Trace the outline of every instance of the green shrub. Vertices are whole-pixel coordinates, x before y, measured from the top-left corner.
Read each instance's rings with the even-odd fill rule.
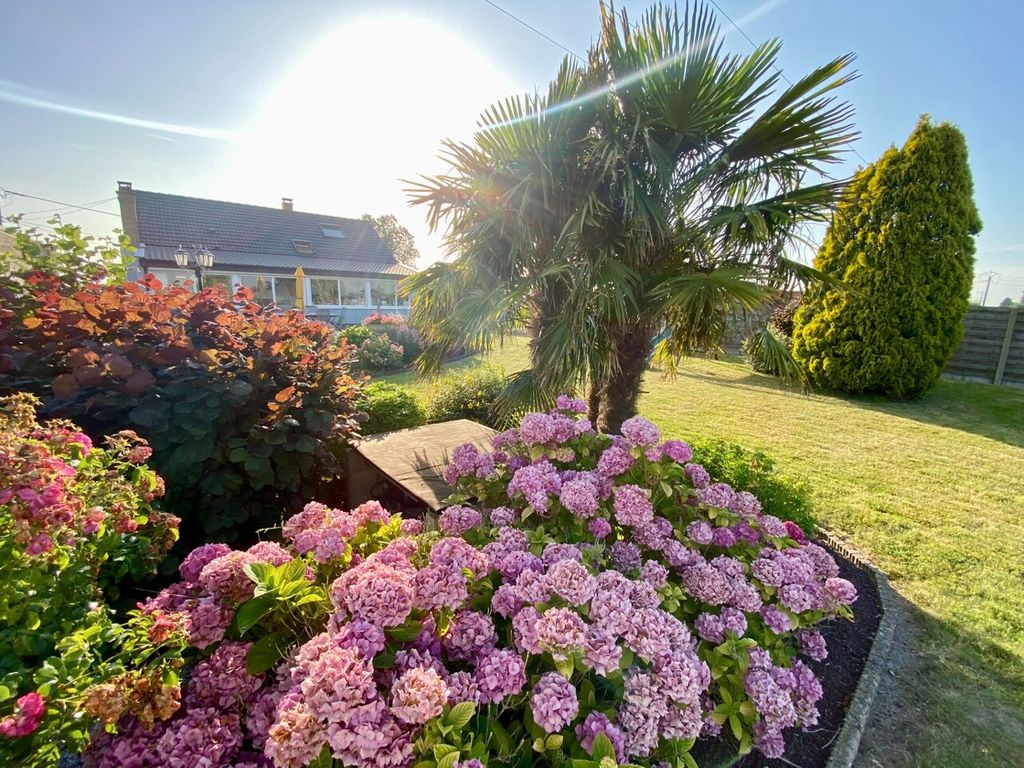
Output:
[[[505,370],[489,364],[480,364],[464,370],[450,373],[440,379],[433,392],[432,397],[427,409],[427,420],[432,423],[449,421],[459,419],[470,419],[499,429],[502,424],[494,412],[493,406],[496,399],[504,390],[507,384]]]
[[[423,350],[422,338],[418,332],[405,323],[383,323],[381,324],[370,324],[363,326],[377,333],[386,335],[392,343],[402,347],[403,351],[402,360],[404,366],[411,366]]]
[[[142,284],[90,285],[70,296],[54,291],[33,293],[34,309],[24,318],[0,313],[0,391],[27,390],[42,398],[47,414],[72,417],[94,437],[132,428],[149,441],[155,452],[151,462],[168,484],[167,509],[183,519],[182,536],[185,545],[209,538],[231,540],[253,536],[257,528],[278,524],[282,512],[299,507],[315,494],[325,499],[338,495],[342,467],[334,452],[357,429],[355,402],[361,385],[349,375],[349,349],[330,326],[304,318],[301,313],[275,314],[262,309],[244,289],[233,299],[217,286],[194,295],[182,287],[163,288],[150,277]]]
[[[961,339],[972,281],[975,236],[982,226],[973,199],[973,188],[965,141],[958,129],[945,123],[933,127],[924,116],[902,149],[890,148],[880,160],[856,174],[837,210],[813,266],[842,281],[845,285],[819,285],[809,290],[795,318],[794,356],[813,384],[850,393],[877,393],[901,398],[921,395],[935,384]]]
[[[426,422],[426,414],[415,392],[408,387],[384,381],[374,381],[364,387],[358,406],[363,411],[367,413],[368,417],[361,430],[364,435],[376,434],[420,426]]]
[[[403,367],[403,348],[395,343],[385,334],[374,333],[360,344],[355,353],[355,363],[362,371],[373,371],[377,372],[398,370]]]
[[[375,335],[375,331],[368,327],[363,325],[353,325],[341,328],[340,333],[347,341],[350,344],[358,347],[365,341],[369,339]]]
[[[762,452],[749,450],[730,442],[715,438],[687,439],[693,450],[695,461],[703,465],[715,480],[730,484],[737,489],[753,493],[761,502],[765,513],[793,521],[808,533],[812,532],[814,524],[809,488],[805,482],[777,471],[773,459]]]

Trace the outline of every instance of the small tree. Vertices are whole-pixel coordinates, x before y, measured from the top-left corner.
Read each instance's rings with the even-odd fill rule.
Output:
[[[372,223],[377,233],[392,251],[398,263],[410,267],[415,267],[420,255],[412,234],[408,229],[399,223],[393,214],[386,214],[375,217],[368,213],[362,216],[363,220]]]
[[[945,122],[936,126],[924,115],[902,149],[890,148],[880,160],[857,173],[835,215],[814,266],[846,283],[842,286],[822,285],[810,291],[795,318],[794,355],[814,385],[855,393],[880,393],[896,397],[914,397],[932,388],[961,339],[973,276],[974,237],[982,227],[973,199],[973,187],[964,138],[957,128]]]

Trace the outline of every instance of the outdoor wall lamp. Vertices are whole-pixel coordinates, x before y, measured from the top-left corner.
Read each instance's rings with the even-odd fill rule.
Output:
[[[194,245],[187,249],[180,245],[174,255],[175,261],[180,268],[189,268],[190,255],[194,260],[196,265],[192,269],[196,276],[197,282],[197,288],[200,292],[204,287],[204,279],[206,270],[212,267],[214,262],[214,254],[201,246],[197,247]]]

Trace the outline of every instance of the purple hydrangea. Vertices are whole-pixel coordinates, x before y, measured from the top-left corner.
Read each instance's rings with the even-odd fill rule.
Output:
[[[680,464],[685,464],[692,459],[692,451],[690,446],[685,442],[677,440],[668,440],[663,443],[661,447],[663,454]]]
[[[577,545],[559,542],[554,542],[547,545],[542,554],[542,560],[545,566],[550,566],[562,560],[572,560],[578,562],[582,562],[582,553]]]
[[[618,487],[615,491],[614,502],[615,515],[618,522],[623,525],[630,526],[640,526],[653,520],[654,516],[653,507],[650,500],[650,492],[646,489],[631,484],[627,484]]]
[[[617,763],[625,763],[624,741],[622,731],[609,720],[607,716],[599,712],[594,711],[589,714],[582,723],[576,726],[575,732],[581,746],[587,753],[592,755],[593,741],[599,733],[604,733],[611,743],[614,749]]]
[[[655,445],[661,438],[659,429],[652,423],[643,417],[635,416],[623,422],[621,428],[621,435],[632,446],[644,447]]]
[[[583,479],[574,479],[563,483],[559,496],[560,503],[575,516],[582,518],[589,518],[597,511],[599,504],[597,489],[593,483]]]
[[[586,413],[588,409],[586,402],[581,399],[573,398],[567,395],[563,394],[557,397],[555,406],[558,411],[581,414]]]
[[[695,488],[700,489],[708,487],[711,482],[710,474],[699,464],[693,463],[689,463],[684,466],[686,474]]]
[[[490,652],[497,643],[497,637],[493,623],[488,615],[474,611],[462,611],[454,615],[447,633],[441,640],[451,658],[464,661],[472,661],[482,654]]]
[[[690,523],[687,527],[687,536],[695,543],[702,546],[708,545],[712,543],[714,535],[714,530],[708,522],[702,520],[698,520]]]
[[[479,661],[474,674],[474,678],[478,688],[479,700],[484,703],[498,703],[506,697],[519,693],[526,685],[525,663],[519,655],[507,649],[499,649],[493,651]]]
[[[490,521],[493,526],[509,526],[516,522],[518,518],[518,513],[509,507],[501,506],[490,511]]]
[[[824,661],[828,655],[827,645],[825,639],[818,630],[802,629],[796,631],[796,638],[799,650],[810,658],[816,661]]]
[[[611,524],[605,518],[594,518],[589,521],[588,526],[588,530],[592,536],[598,539],[603,539],[610,535],[612,530]]]
[[[372,660],[376,655],[384,650],[386,641],[384,632],[377,626],[363,619],[355,619],[348,622],[339,629],[335,636],[335,643],[340,647],[357,649],[364,660]]]
[[[579,712],[576,690],[570,681],[557,672],[548,672],[541,677],[535,685],[531,694],[530,703],[534,721],[547,733],[557,733],[570,724]]]
[[[597,472],[604,477],[611,478],[618,476],[627,471],[634,464],[634,459],[627,449],[613,445],[605,450],[602,454],[597,465]]]
[[[454,536],[462,534],[480,525],[481,521],[481,514],[477,510],[459,505],[454,505],[445,509],[438,518],[438,526],[443,533]]]
[[[732,487],[724,483],[715,483],[705,488],[699,488],[697,494],[698,500],[707,506],[719,509],[728,509],[734,501],[735,496],[735,492]]]
[[[614,567],[620,571],[629,571],[639,567],[641,563],[641,552],[638,546],[630,542],[620,540],[613,543],[611,549],[611,556]]]

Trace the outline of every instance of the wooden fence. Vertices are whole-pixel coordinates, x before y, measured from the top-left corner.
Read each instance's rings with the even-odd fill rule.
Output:
[[[1015,386],[1024,386],[1024,313],[1017,308],[971,307],[964,320],[965,332],[963,340],[947,366],[945,375],[990,383]]]

